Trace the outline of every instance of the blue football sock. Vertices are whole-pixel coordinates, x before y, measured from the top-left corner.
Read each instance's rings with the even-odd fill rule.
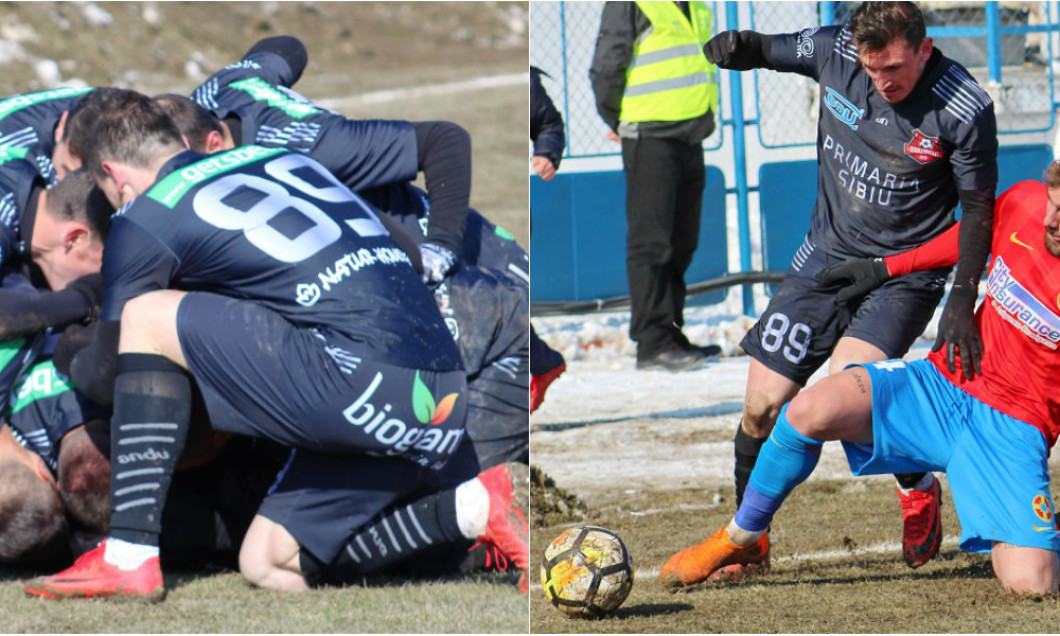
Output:
[[[798,485],[807,479],[814,469],[819,459],[823,443],[801,434],[793,428],[786,417],[788,406],[784,405],[772,433],[761,451],[735,519],[737,526],[749,531],[761,531],[767,529],[774,515],[788,494]]]

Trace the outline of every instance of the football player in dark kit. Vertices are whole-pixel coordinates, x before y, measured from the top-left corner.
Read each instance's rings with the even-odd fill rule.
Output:
[[[60,88],[52,90],[16,95],[0,100],[0,263],[9,262],[26,248],[19,243],[28,243],[30,237],[22,231],[23,217],[32,213],[41,190],[53,185],[69,171],[79,167],[79,159],[71,157],[66,140],[66,125],[69,113],[91,89],[87,88]]]
[[[265,438],[296,448],[247,533],[240,558],[241,570],[253,583],[283,589],[302,589],[330,565],[343,565],[341,551],[359,564],[396,558],[392,551],[357,553],[349,542],[364,525],[435,476],[461,449],[467,394],[460,354],[426,285],[369,207],[314,160],[288,150],[246,146],[208,157],[185,149],[179,131],[157,104],[136,92],[110,89],[97,94],[92,131],[78,153],[110,201],[117,207],[103,254],[104,300],[96,336],[71,364],[76,378],[78,359],[104,359],[118,341],[112,430],[111,531],[105,542],[62,573],[29,582],[26,592],[51,598],[123,595],[157,600],[165,593],[157,558],[160,511],[187,433],[192,378],[202,393],[213,427],[219,431]],[[495,543],[527,573],[525,510],[512,507],[525,489],[525,473],[503,464],[429,500],[427,508],[414,503],[394,512],[394,522],[410,530],[406,552],[462,534]]]
[[[438,283],[462,255],[471,184],[471,140],[466,130],[451,122],[414,122],[394,120],[351,120],[315,104],[290,88],[298,81],[309,59],[304,43],[291,36],[275,36],[260,40],[239,60],[211,76],[193,92],[192,99],[211,112],[222,123],[229,145],[255,144],[267,147],[282,147],[310,155],[354,191],[410,181],[422,170],[431,207],[425,242],[421,246],[425,282]]]
[[[974,357],[982,347],[972,319],[978,281],[986,256],[984,249],[963,249],[989,243],[973,239],[990,231],[998,174],[996,124],[992,100],[965,69],[933,47],[920,9],[912,2],[863,2],[846,25],[810,28],[794,34],[766,35],[751,31],[721,33],[704,46],[706,56],[720,67],[737,70],[760,68],[796,73],[815,79],[820,85],[820,110],[817,141],[818,184],[810,231],[794,258],[782,285],[741,344],[751,357],[742,419],[735,438],[736,504],[759,495],[747,487],[749,476],[784,404],[792,399],[830,355],[829,372],[836,373],[849,364],[901,358],[927,325],[944,292],[946,268],[898,277],[850,302],[836,302],[840,285],[818,281],[822,269],[843,259],[886,256],[920,245],[952,226],[958,201],[963,209],[962,250],[954,286],[941,318],[936,349],[946,343],[951,357],[955,348]],[[938,481],[929,473],[897,475],[904,521],[903,557],[914,568],[936,555],[941,539]],[[716,577],[739,576],[769,564],[768,533],[755,558],[717,573]],[[678,567],[676,554],[664,568],[664,576],[688,585],[697,577],[683,573],[693,559]]]

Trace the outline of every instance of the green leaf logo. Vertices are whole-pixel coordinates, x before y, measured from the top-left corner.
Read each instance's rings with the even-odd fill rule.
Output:
[[[416,418],[420,423],[435,426],[439,425],[447,419],[452,412],[459,396],[458,392],[446,395],[439,404],[420,377],[417,370],[413,387],[413,408]]]
[[[430,422],[434,413],[436,406],[435,400],[429,389],[420,377],[418,370],[415,376],[412,399],[414,412],[418,421],[424,425]]]

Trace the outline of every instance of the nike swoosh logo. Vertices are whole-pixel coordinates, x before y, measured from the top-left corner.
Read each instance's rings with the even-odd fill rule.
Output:
[[[1021,241],[1017,237],[1017,232],[1013,232],[1009,237],[1011,242],[1021,246],[1029,250],[1034,250],[1034,248],[1027,244]]]
[[[1036,525],[1032,525],[1033,529],[1040,532],[1054,530],[1056,526],[1039,526],[1035,524]]]

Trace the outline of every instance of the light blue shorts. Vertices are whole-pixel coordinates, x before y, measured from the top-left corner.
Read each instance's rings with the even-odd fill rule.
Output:
[[[959,547],[968,552],[990,552],[992,541],[1060,551],[1060,539],[1053,516],[1047,461],[1048,451],[1044,436],[1037,428],[995,410],[953,385],[927,360],[908,361],[894,360],[862,365],[870,375],[873,401],[873,445],[843,443],[851,470],[856,475],[941,471],[947,474],[962,532]]]

